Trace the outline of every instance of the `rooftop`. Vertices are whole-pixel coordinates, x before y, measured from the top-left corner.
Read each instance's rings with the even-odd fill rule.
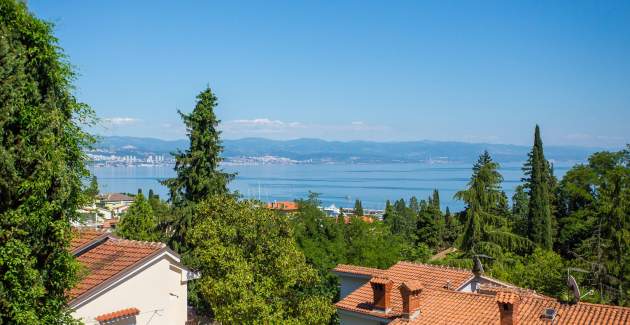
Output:
[[[555,299],[538,294],[534,291],[507,285],[506,287],[500,286],[482,285],[478,292],[464,292],[456,290],[475,278],[471,271],[457,268],[405,262],[400,262],[386,270],[382,270],[346,265],[339,265],[332,272],[371,276],[377,281],[391,280],[393,284],[391,298],[391,310],[386,313],[373,306],[374,296],[370,283],[366,283],[337,303],[336,307],[341,310],[392,320],[392,324],[499,324],[501,319],[499,304],[517,304],[516,313],[518,324],[550,324],[549,320],[542,317],[544,310],[551,307],[557,311],[553,324],[630,324],[630,308],[586,303],[568,304],[559,302]],[[403,282],[407,285],[422,290],[418,299],[419,315],[412,319],[404,319],[403,314],[403,300],[400,290]]]
[[[73,251],[77,255],[77,259],[84,268],[85,273],[78,284],[70,290],[69,295],[70,300],[75,299],[102,284],[128,271],[141,262],[147,260],[167,248],[163,243],[135,241],[120,239],[106,233],[97,231],[79,231],[80,235],[73,240],[73,247],[77,247]],[[97,245],[88,249],[90,243],[95,242],[94,238],[99,238],[105,233],[105,238]],[[95,237],[97,233],[102,234]]]

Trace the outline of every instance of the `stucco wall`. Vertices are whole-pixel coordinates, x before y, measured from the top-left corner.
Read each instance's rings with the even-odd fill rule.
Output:
[[[344,298],[351,293],[369,281],[369,278],[361,278],[345,276],[339,276],[340,288],[340,300]]]
[[[75,318],[82,319],[85,324],[98,324],[94,317],[104,314],[132,307],[138,308],[141,312],[136,318],[137,324],[163,325],[184,324],[187,317],[187,286],[185,282],[186,278],[186,273],[173,267],[169,258],[164,256],[137,274],[97,297],[93,298],[88,302],[78,306],[71,306],[75,310],[73,314]]]
[[[378,325],[382,324],[381,322],[362,318],[347,314],[343,313],[339,313],[339,317],[340,325]]]

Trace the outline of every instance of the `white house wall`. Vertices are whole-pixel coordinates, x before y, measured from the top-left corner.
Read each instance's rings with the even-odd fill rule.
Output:
[[[171,262],[165,255],[145,269],[98,296],[81,305],[74,311],[73,316],[78,319],[82,319],[85,324],[98,324],[94,317],[108,313],[134,307],[139,309],[140,313],[136,318],[137,324],[163,325],[184,324],[187,318],[187,292],[186,277],[186,273],[173,266]]]

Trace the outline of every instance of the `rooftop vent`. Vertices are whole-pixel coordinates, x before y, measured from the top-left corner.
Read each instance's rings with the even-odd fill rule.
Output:
[[[545,320],[546,319],[553,321],[554,320],[557,314],[557,311],[553,308],[545,308],[545,309],[542,316]]]

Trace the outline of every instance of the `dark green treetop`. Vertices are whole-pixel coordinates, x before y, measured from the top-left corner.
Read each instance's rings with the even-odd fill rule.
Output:
[[[219,121],[214,112],[217,105],[217,98],[209,87],[198,95],[196,105],[191,114],[179,113],[186,127],[191,146],[186,150],[175,153],[175,169],[177,176],[162,182],[170,189],[170,201],[176,205],[186,202],[196,203],[210,195],[228,193],[228,183],[235,175],[224,172],[220,168],[222,147],[218,127]]]
[[[529,190],[528,219],[527,229],[528,238],[545,249],[551,249],[553,244],[552,233],[552,217],[550,181],[551,181],[551,171],[549,163],[545,158],[542,140],[540,134],[540,128],[536,124],[534,140],[534,144],[527,163],[524,167],[527,178],[527,186]]]
[[[354,209],[354,214],[357,216],[362,216],[364,215],[364,211],[362,205],[362,203],[358,198],[355,202]]]

